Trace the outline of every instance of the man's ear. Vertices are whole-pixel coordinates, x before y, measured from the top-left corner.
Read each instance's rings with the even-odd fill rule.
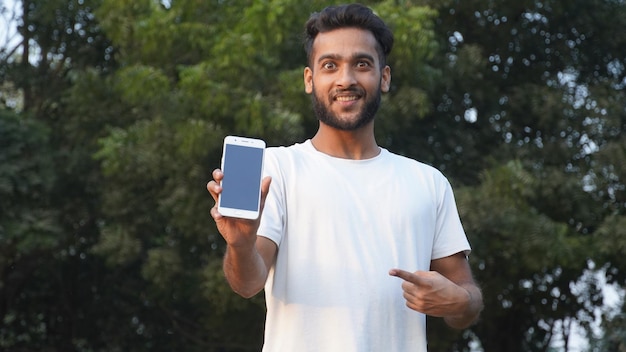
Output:
[[[312,70],[308,67],[305,67],[304,72],[304,80],[305,92],[310,95],[313,91],[313,74]]]
[[[382,70],[381,79],[381,91],[384,92],[388,92],[390,88],[391,78],[391,70],[389,66],[385,66]]]

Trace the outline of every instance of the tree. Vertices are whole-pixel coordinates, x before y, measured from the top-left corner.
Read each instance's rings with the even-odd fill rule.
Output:
[[[573,320],[588,327],[594,317],[589,313],[602,303],[596,282],[585,279],[589,267],[601,267],[607,260],[603,252],[618,253],[614,244],[623,242],[625,236],[616,227],[600,232],[605,223],[624,210],[619,196],[621,185],[617,163],[620,155],[611,142],[621,145],[624,111],[623,72],[624,54],[616,49],[624,39],[614,18],[623,18],[625,8],[621,2],[606,1],[557,3],[552,1],[515,3],[475,1],[429,3],[440,11],[436,28],[443,51],[436,58],[448,58],[443,63],[433,62],[443,73],[441,82],[431,85],[433,108],[422,124],[415,124],[415,140],[431,142],[414,150],[417,155],[434,153],[434,162],[457,182],[467,186],[459,194],[462,216],[476,249],[473,259],[477,277],[484,284],[487,306],[483,321],[472,330],[486,350],[546,350],[559,326]],[[608,274],[621,269],[616,260],[610,259]],[[571,288],[576,282],[585,287],[580,293]],[[479,213],[483,201],[489,211]],[[624,279],[609,274],[618,283]]]
[[[38,310],[31,310],[23,298],[32,299],[38,296],[43,288],[39,284],[47,281],[32,282],[30,278],[48,274],[48,270],[40,270],[40,265],[50,260],[49,251],[57,247],[60,228],[57,219],[57,213],[51,206],[50,191],[54,182],[54,174],[52,170],[52,155],[48,149],[45,126],[31,119],[25,120],[6,110],[0,110],[0,280],[0,317],[4,317],[0,331],[0,347],[6,347],[20,340],[22,335],[32,336],[34,344],[39,344],[41,320]]]

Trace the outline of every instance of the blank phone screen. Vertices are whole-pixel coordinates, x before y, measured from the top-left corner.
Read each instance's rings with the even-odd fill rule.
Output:
[[[254,211],[258,211],[259,199],[260,180],[262,175],[263,149],[227,144],[224,153],[224,163],[223,167],[224,177],[222,181],[222,191],[220,203],[222,207]]]

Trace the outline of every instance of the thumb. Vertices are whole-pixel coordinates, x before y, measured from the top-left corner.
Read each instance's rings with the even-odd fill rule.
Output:
[[[267,176],[262,179],[261,188],[261,194],[260,209],[261,213],[264,208],[265,202],[265,201],[269,192],[269,190],[271,182],[271,176]]]

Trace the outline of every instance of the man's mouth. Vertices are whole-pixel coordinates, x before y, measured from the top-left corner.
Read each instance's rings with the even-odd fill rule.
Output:
[[[342,103],[348,103],[356,101],[362,98],[364,94],[360,90],[356,89],[339,89],[333,92],[333,97],[335,101]]]
[[[337,96],[335,99],[340,102],[347,102],[354,101],[359,99],[359,96],[355,95],[350,95],[348,96]]]

